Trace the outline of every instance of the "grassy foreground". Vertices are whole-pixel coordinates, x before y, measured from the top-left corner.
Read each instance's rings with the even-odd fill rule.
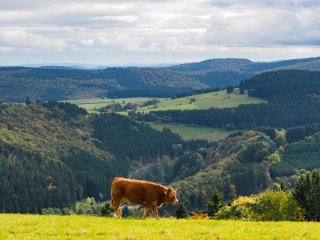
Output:
[[[17,215],[5,214],[0,216],[0,239],[94,239],[162,239],[177,239],[181,240],[186,239],[252,239],[300,239],[319,239],[320,233],[320,223],[296,222],[248,222],[240,221],[192,220],[161,219],[159,222],[154,219],[142,220],[125,219],[121,220],[110,218],[83,216],[50,216],[28,215]]]

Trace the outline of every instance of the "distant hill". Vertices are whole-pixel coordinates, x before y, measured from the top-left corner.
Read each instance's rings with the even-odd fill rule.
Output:
[[[267,62],[253,62],[247,59],[237,59],[233,58],[219,59],[212,59],[199,62],[183,64],[168,67],[167,69],[187,74],[203,83],[213,87],[224,87],[228,85],[238,85],[240,81],[261,73],[278,70],[291,69],[301,70],[320,71],[320,57],[311,58],[297,59],[279,61]]]
[[[21,102],[25,101],[26,96],[30,96],[32,100],[58,100],[73,99],[90,98],[103,96],[107,97],[115,91],[120,91],[121,94],[126,95],[122,92],[128,91],[132,95],[148,95],[151,91],[154,95],[157,90],[161,93],[174,95],[181,92],[196,89],[205,88],[206,85],[186,75],[164,69],[152,68],[110,68],[98,70],[84,70],[71,68],[55,67],[27,68],[23,67],[4,67],[0,69],[0,101],[9,102]]]
[[[171,70],[178,71],[186,71],[184,72],[199,71],[207,70],[216,71],[230,71],[239,69],[241,67],[253,64],[253,62],[247,59],[227,58],[225,59],[211,59],[199,62],[182,64],[177,65],[166,68]]]
[[[211,87],[215,87],[224,88],[229,85],[237,86],[241,81],[261,73],[279,70],[289,70],[294,69],[299,70],[320,71],[320,58],[313,58],[297,59],[269,62],[254,62],[247,59],[238,59],[234,58],[220,59],[211,59],[200,62],[183,64],[166,67],[113,67],[97,69],[82,69],[78,66],[43,66],[35,68],[25,67],[0,67],[0,101],[7,102],[24,102],[27,95],[33,100],[58,100],[79,99],[101,97],[117,98],[136,97],[172,97],[181,93]]]

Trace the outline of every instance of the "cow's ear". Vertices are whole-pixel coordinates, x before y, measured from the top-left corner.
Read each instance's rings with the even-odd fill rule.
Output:
[[[177,188],[175,187],[173,187],[174,191],[177,192]]]
[[[164,190],[164,194],[167,195],[168,191],[168,188],[165,188]]]

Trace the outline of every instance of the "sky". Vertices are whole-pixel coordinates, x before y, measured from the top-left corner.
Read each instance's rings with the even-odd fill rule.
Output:
[[[27,0],[0,0],[0,65],[52,64],[109,65],[179,63],[199,61],[212,58],[246,58],[256,61],[273,61],[283,59],[302,58],[320,56],[320,0],[314,0],[204,0]]]

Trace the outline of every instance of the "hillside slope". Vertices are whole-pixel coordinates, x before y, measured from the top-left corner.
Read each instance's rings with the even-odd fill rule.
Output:
[[[226,90],[218,91],[194,95],[162,101],[155,105],[150,105],[145,107],[141,107],[137,110],[140,112],[158,111],[171,110],[193,110],[197,109],[224,108],[228,108],[235,107],[241,104],[253,104],[266,103],[266,101],[262,99],[248,96],[248,94],[242,94],[240,95],[238,90],[232,93],[228,94]]]
[[[20,105],[10,105],[3,108],[0,115],[1,126],[0,153],[1,188],[0,201],[3,212],[36,212],[47,206],[64,207],[70,205],[75,200],[87,195],[99,196],[99,192],[107,194],[103,187],[110,183],[111,179],[120,169],[114,171],[112,166],[121,159],[116,158],[110,153],[102,151],[95,147],[94,143],[90,138],[90,127],[85,119],[79,115],[74,118],[62,110],[51,111],[38,105],[34,105],[27,107]]]
[[[255,130],[251,130],[232,134],[225,139],[220,141],[217,145],[205,147],[204,145],[194,150],[190,151],[186,150],[182,153],[176,155],[175,159],[162,158],[158,163],[150,165],[142,166],[129,173],[131,177],[163,182],[172,182],[179,190],[179,196],[184,203],[191,209],[204,209],[210,195],[215,188],[225,193],[226,199],[229,192],[229,186],[232,184],[236,186],[237,194],[242,195],[246,195],[259,192],[270,186],[271,180],[269,173],[269,166],[273,164],[272,155],[277,153],[277,147],[275,141],[268,136]]]
[[[0,200],[1,212],[41,212],[41,208],[52,207],[69,207],[77,200],[89,196],[99,200],[110,198],[110,188],[113,177],[118,176],[126,176],[133,160],[152,161],[159,156],[170,153],[172,143],[180,143],[180,139],[176,134],[159,132],[147,126],[118,115],[110,115],[90,116],[82,109],[70,104],[50,102],[42,105],[32,104],[25,106],[21,104],[0,104]]]

